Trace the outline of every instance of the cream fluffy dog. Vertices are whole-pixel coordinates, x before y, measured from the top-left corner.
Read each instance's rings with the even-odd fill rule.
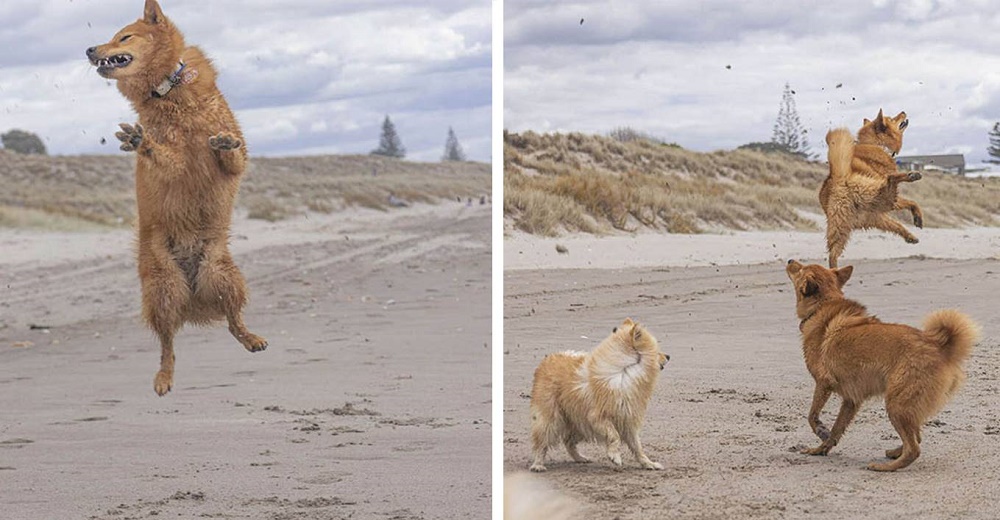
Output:
[[[608,458],[617,466],[622,466],[621,443],[627,445],[644,468],[660,470],[663,466],[650,460],[644,452],[638,435],[658,376],[670,357],[659,351],[657,340],[643,327],[627,318],[612,334],[590,353],[569,351],[546,356],[535,371],[531,401],[533,458],[532,471],[545,471],[544,459],[549,448],[562,442],[573,460],[581,463],[590,461],[577,452],[577,444],[582,441],[598,441],[606,446]]]

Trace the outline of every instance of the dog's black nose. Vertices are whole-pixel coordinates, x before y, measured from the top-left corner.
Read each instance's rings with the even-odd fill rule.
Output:
[[[670,355],[665,355],[665,358],[668,362],[671,358]]]
[[[788,264],[790,264],[794,262],[794,259],[789,259],[787,263]]]
[[[86,50],[86,53],[87,57],[91,57],[96,51],[96,47],[91,47]]]

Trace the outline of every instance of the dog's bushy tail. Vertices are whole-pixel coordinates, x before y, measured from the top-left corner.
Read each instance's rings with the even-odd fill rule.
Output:
[[[826,141],[828,145],[828,159],[830,170],[830,177],[835,180],[844,179],[850,174],[854,148],[854,138],[851,132],[845,128],[837,128],[829,131],[826,136]]]
[[[932,342],[939,346],[949,362],[955,364],[961,363],[970,356],[974,344],[979,341],[981,334],[980,326],[967,316],[956,310],[941,310],[932,313],[924,319],[924,331]]]

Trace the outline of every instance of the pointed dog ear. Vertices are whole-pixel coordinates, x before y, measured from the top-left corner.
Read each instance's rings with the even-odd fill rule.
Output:
[[[157,1],[155,0],[146,0],[144,8],[144,22],[151,24],[158,24],[163,20],[164,16],[162,11]]]
[[[813,296],[817,294],[819,290],[819,286],[815,282],[810,280],[811,281],[807,281],[802,290],[803,296],[808,297]]]
[[[641,325],[636,324],[632,329],[632,333],[631,335],[633,344],[641,340],[643,333]]]
[[[845,266],[845,267],[838,269],[834,271],[837,278],[839,287],[843,287],[850,278],[853,272],[853,266]]]
[[[883,131],[887,128],[886,122],[881,107],[880,110],[874,121],[876,130]]]

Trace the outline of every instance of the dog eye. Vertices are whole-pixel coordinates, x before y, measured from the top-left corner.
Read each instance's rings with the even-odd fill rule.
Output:
[[[133,36],[131,35],[125,35],[118,41],[120,42],[124,42],[131,38]]]

